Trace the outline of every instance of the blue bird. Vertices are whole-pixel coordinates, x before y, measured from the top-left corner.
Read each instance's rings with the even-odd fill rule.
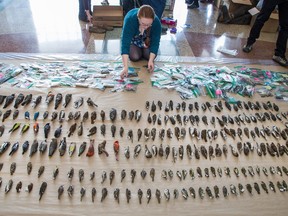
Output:
[[[26,111],[25,114],[25,119],[30,120],[30,115],[29,111]]]
[[[39,112],[35,112],[34,115],[34,121],[38,121],[37,120],[39,116]]]

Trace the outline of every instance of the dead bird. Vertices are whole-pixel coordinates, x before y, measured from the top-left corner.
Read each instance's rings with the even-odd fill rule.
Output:
[[[123,137],[124,131],[124,129],[121,125],[119,132],[120,137]]]
[[[45,169],[45,166],[41,165],[38,170],[38,178],[40,178],[40,176],[44,173]]]
[[[58,142],[56,138],[52,138],[52,140],[49,145],[48,154],[49,157],[52,157],[55,152],[57,148]]]
[[[109,154],[106,150],[105,148],[106,144],[106,143],[105,139],[102,143],[98,144],[98,155],[101,155],[103,152],[106,156],[107,158],[109,156]]]
[[[114,141],[113,148],[116,159],[117,162],[119,159],[118,155],[120,148],[119,141],[115,140],[117,141]]]
[[[164,195],[166,199],[166,201],[169,201],[170,199],[170,193],[169,189],[164,189]]]
[[[102,179],[101,184],[103,184],[107,178],[107,174],[106,171],[103,171],[101,177]]]
[[[113,195],[114,193],[114,198],[118,203],[119,205],[120,199],[119,200],[120,194],[120,190],[121,189],[117,188],[115,189]]]
[[[85,142],[82,142],[79,148],[78,153],[78,157],[82,155],[86,149],[87,143],[88,142],[83,141]]]
[[[76,120],[80,119],[81,115],[81,110],[80,112],[79,110],[75,112],[74,115],[73,119]]]
[[[2,105],[5,100],[6,97],[8,97],[4,95],[0,95],[0,105]]]
[[[134,158],[138,157],[139,153],[140,155],[141,149],[141,145],[139,144],[137,144],[134,149]]]
[[[112,108],[109,113],[110,120],[113,122],[116,120],[117,116],[117,110],[114,108]]]
[[[152,158],[152,154],[150,150],[149,149],[145,143],[145,157],[148,158]]]
[[[136,176],[136,170],[132,169],[131,170],[130,174],[131,176],[131,182],[134,183],[134,180]]]
[[[27,174],[30,175],[32,170],[32,164],[30,160],[27,164]]]
[[[73,134],[75,131],[77,127],[77,123],[76,122],[70,126],[68,136],[69,138],[72,134],[73,136]],[[55,130],[55,132],[56,132],[56,131]]]
[[[79,179],[79,182],[82,182],[84,178],[84,170],[83,169],[79,169],[78,175]]]
[[[121,181],[120,179],[121,183],[126,176],[126,172],[125,169],[122,169],[121,174]]]
[[[61,136],[62,132],[62,125],[61,125],[55,130],[54,135],[55,138],[59,138]]]
[[[50,123],[46,123],[44,127],[44,135],[45,139],[47,139],[50,131],[51,125],[50,127]]]
[[[59,117],[58,118],[60,123],[62,123],[65,119],[65,111],[63,110],[61,110],[59,114]]]
[[[68,152],[69,156],[71,157],[74,153],[76,150],[76,143],[75,142],[71,142],[69,145]]]
[[[108,195],[108,191],[107,188],[103,188],[102,191],[101,202],[103,202],[107,196]]]
[[[3,142],[0,147],[0,154],[2,154],[8,149],[11,144],[9,141],[5,141],[7,142]]]
[[[5,125],[1,125],[0,128],[0,136],[1,138],[4,133],[5,129]],[[19,126],[20,126],[20,125],[19,124]],[[12,128],[13,128],[13,127],[12,126]]]
[[[28,96],[27,94],[21,104],[23,106],[25,106],[29,104],[32,100],[32,94],[28,94]]]
[[[84,98],[83,97],[79,97],[75,102],[74,100],[74,108],[76,108],[76,109],[82,106],[84,101]]]
[[[32,144],[30,150],[29,157],[31,157],[37,152],[39,144],[37,140],[35,139]]]
[[[15,94],[10,94],[12,95],[6,96],[5,101],[3,107],[3,109],[7,108],[12,102],[13,104],[13,102],[15,98]]]
[[[94,202],[96,194],[96,189],[94,186],[91,191],[92,198],[92,202]]]
[[[77,132],[78,136],[82,136],[83,132],[83,122],[81,122],[77,129]],[[97,131],[97,128],[96,129]]]
[[[74,192],[74,186],[72,185],[70,185],[67,190],[69,198],[70,197],[71,198],[73,196]]]
[[[105,111],[103,110],[100,111],[100,116],[103,123],[105,120]]]
[[[94,124],[97,117],[97,115],[96,111],[92,111],[90,115],[91,124]]]
[[[55,98],[54,109],[56,110],[61,103],[63,98],[63,95],[61,93],[57,93],[56,97]]]
[[[16,167],[16,163],[14,162],[12,162],[10,166],[10,175],[13,175],[15,173]]]
[[[74,169],[75,168],[71,167],[67,174],[68,180],[70,180],[71,181],[74,175]]]
[[[53,101],[55,96],[52,92],[53,91],[49,91],[46,96],[45,101],[45,102],[47,105],[48,107],[49,105],[52,101]]]
[[[133,130],[130,129],[127,134],[127,138],[129,141],[130,139],[133,144]]]
[[[141,111],[137,110],[135,112],[135,119],[138,123],[139,122],[142,116],[142,115]]]
[[[127,111],[124,109],[122,109],[121,112],[121,120],[125,120],[127,116]]]
[[[86,154],[87,157],[92,157],[94,154],[94,139],[91,139],[90,142],[90,146],[89,144],[88,150]]]
[[[13,116],[12,117],[14,121],[18,116],[19,114],[19,110],[17,108],[13,113]]]
[[[143,191],[140,189],[139,188],[137,193],[138,197],[139,203],[140,205],[142,203]]]
[[[130,151],[129,146],[128,146],[124,148],[124,155],[128,160],[130,157]]]
[[[29,183],[31,184],[28,184],[25,190],[26,191],[29,193],[32,191],[33,187],[33,183]]]
[[[152,193],[150,188],[148,188],[146,194],[147,192],[146,198],[147,196],[147,203],[148,205],[152,197]]]
[[[116,126],[114,124],[112,125],[111,126],[111,134],[114,139],[116,131]]]
[[[86,102],[87,102],[88,106],[94,107],[98,107],[98,105],[89,97]]]
[[[4,189],[5,193],[6,195],[12,188],[13,184],[13,180],[11,179],[10,179],[5,187],[5,191]]]
[[[101,135],[105,136],[106,132],[106,125],[104,124],[103,123],[100,127]]]
[[[161,201],[161,193],[159,189],[156,189],[155,195],[157,199],[158,203],[159,205]]]
[[[66,94],[64,100],[63,107],[66,108],[71,101],[72,97],[72,94]]]
[[[51,121],[52,121],[56,120],[58,116],[58,112],[57,111],[53,111],[51,115]]]
[[[19,146],[19,142],[16,142],[12,145],[11,150],[9,153],[9,156],[11,156],[18,150]]]
[[[21,134],[23,134],[28,131],[28,130],[30,127],[30,123],[25,123],[22,128],[21,130]]]
[[[138,141],[141,139],[142,135],[142,130],[139,128],[138,127],[137,133]]]
[[[152,180],[152,182],[154,182],[155,174],[155,169],[153,168],[151,168],[150,172],[150,176]]]
[[[57,177],[59,173],[59,167],[58,169],[57,165],[53,171],[53,179],[54,181]]]
[[[39,96],[38,96],[34,99],[32,103],[32,107],[35,108],[41,103],[42,97],[40,94]]]
[[[42,183],[39,190],[39,202],[42,198],[42,197],[46,190],[47,186],[47,182],[42,182]]]
[[[97,128],[98,127],[94,126],[89,130],[89,134],[86,136],[91,136],[97,133]]]
[[[131,198],[131,189],[130,191],[127,187],[126,190],[126,199],[128,204],[130,200]]]
[[[60,200],[62,195],[63,195],[64,189],[64,185],[60,185],[58,189],[58,200]]]
[[[12,110],[10,109],[8,110],[6,110],[2,117],[2,122],[3,122],[9,117],[12,112]]]
[[[147,174],[147,173],[143,168],[140,174],[140,175],[142,178],[144,180]]]

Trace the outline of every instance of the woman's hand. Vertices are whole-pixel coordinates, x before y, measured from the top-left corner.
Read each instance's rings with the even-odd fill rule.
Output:
[[[87,16],[88,21],[91,23],[92,23],[92,19],[93,19],[92,15],[91,15],[89,10],[85,10],[85,12]]]
[[[123,78],[128,76],[128,54],[123,54],[122,57],[123,69],[121,73],[120,74],[121,79],[123,79]]]
[[[154,71],[154,61],[153,60],[149,60],[148,63],[148,69],[149,73],[153,73]]]
[[[122,72],[120,74],[121,79],[123,79],[128,76],[128,68],[123,68]]]

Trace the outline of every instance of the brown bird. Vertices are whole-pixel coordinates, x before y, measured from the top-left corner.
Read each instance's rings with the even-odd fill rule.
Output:
[[[90,157],[94,155],[94,144],[95,140],[93,139],[90,140],[90,145],[86,154],[87,157]]]

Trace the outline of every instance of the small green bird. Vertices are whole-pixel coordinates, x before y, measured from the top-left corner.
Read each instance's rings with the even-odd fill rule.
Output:
[[[19,123],[15,123],[11,129],[10,128],[9,133],[11,132],[11,133],[15,131],[20,127],[21,123],[17,122]]]
[[[81,156],[85,150],[87,145],[88,144],[84,141],[80,146],[79,149],[78,156]]]
[[[26,132],[29,128],[30,127],[30,123],[26,123],[22,128],[21,132],[22,134]]]

